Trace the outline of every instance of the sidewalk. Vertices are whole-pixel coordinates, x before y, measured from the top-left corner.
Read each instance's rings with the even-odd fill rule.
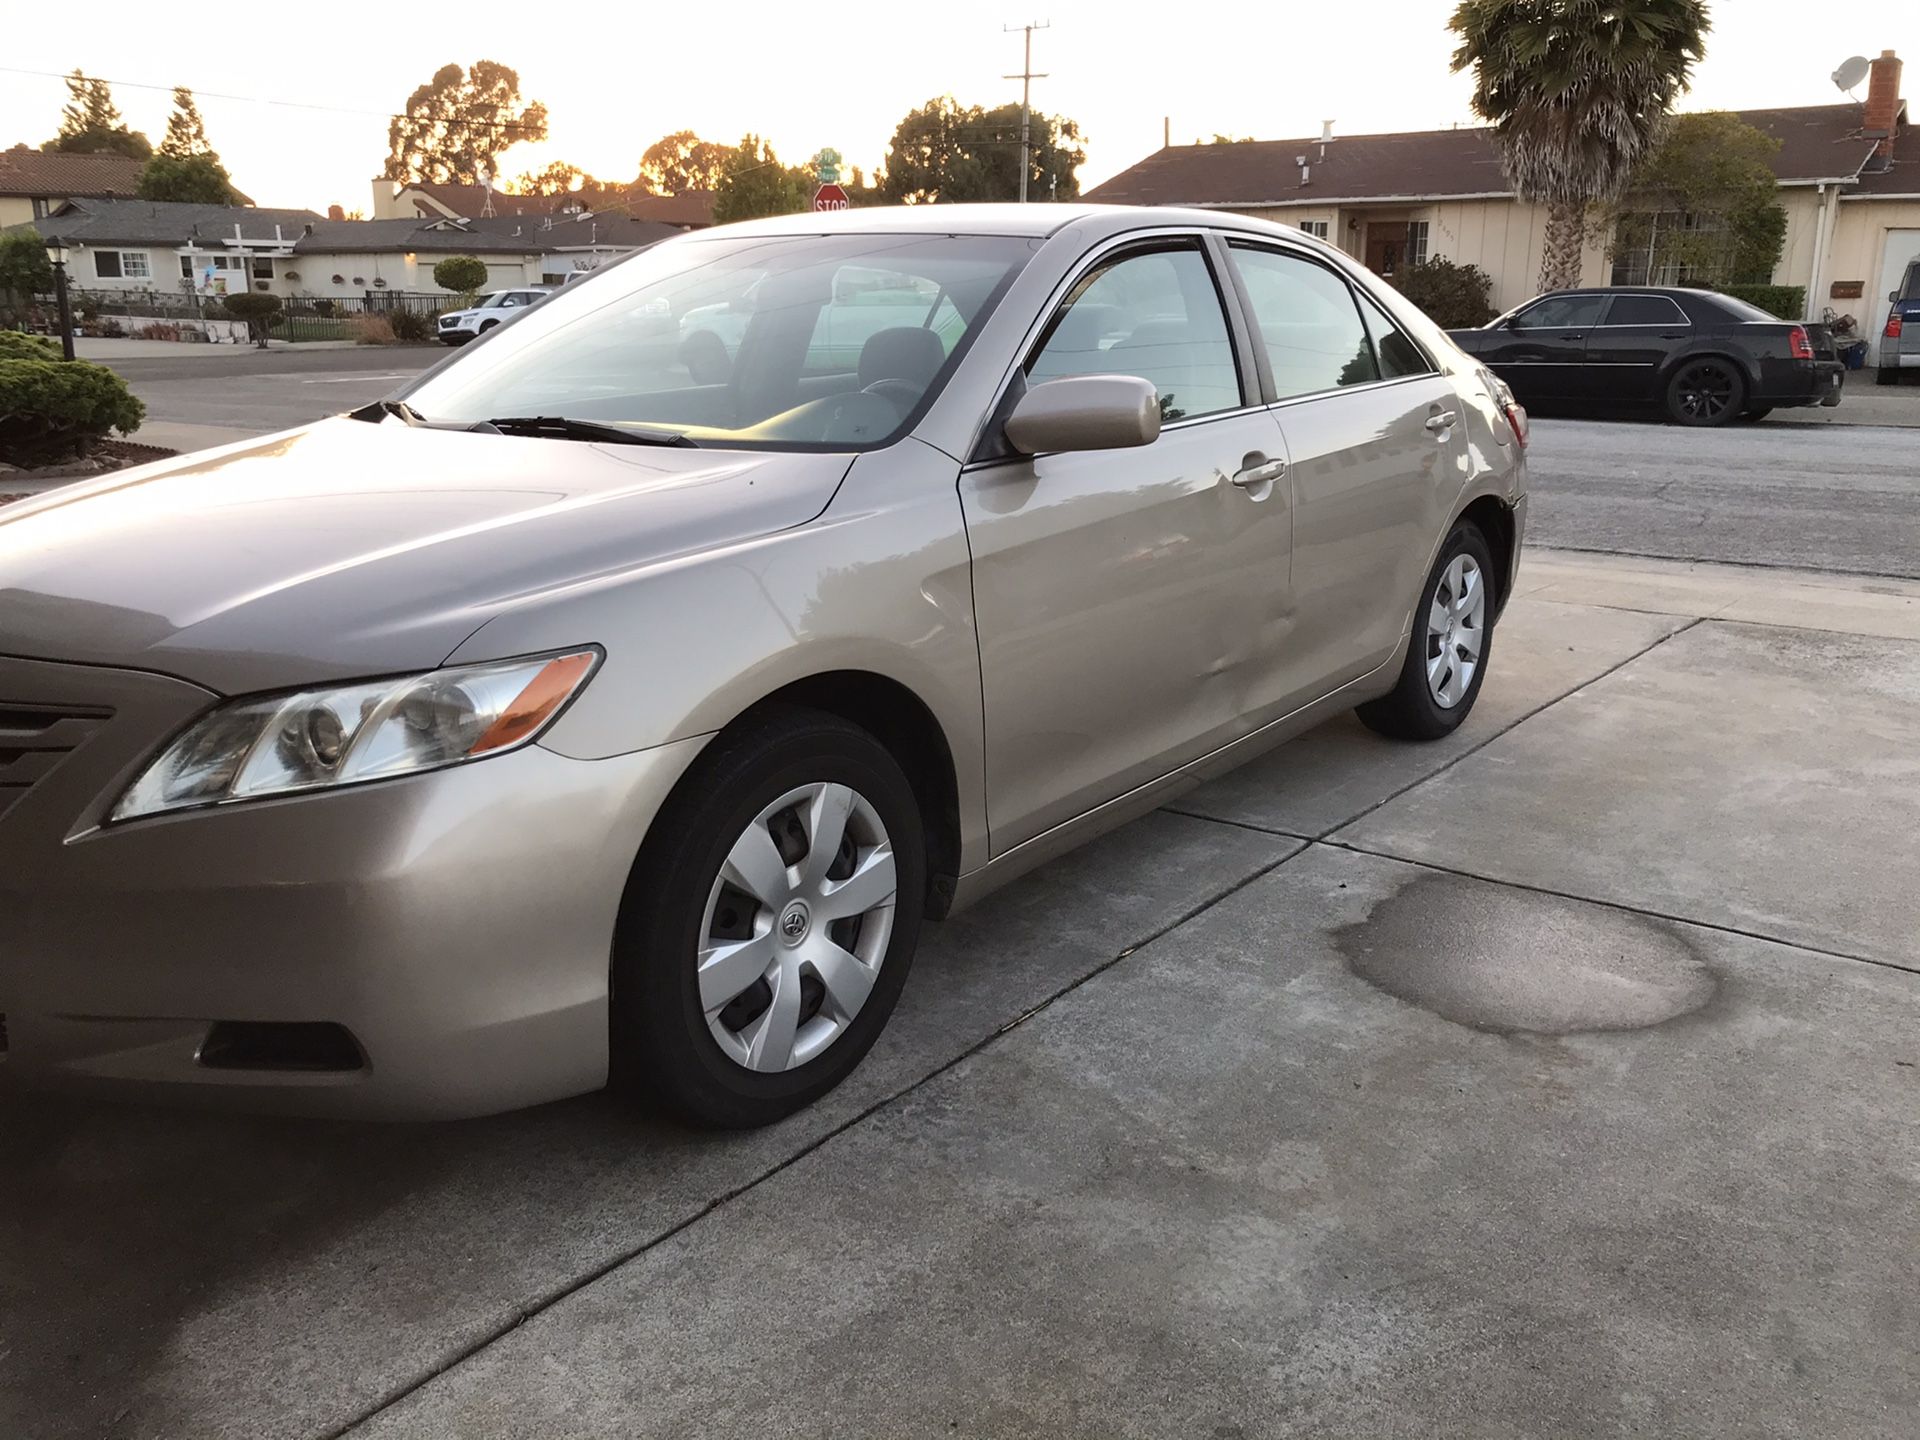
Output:
[[[1854,426],[1888,426],[1904,428],[1920,428],[1920,385],[1910,381],[1896,386],[1879,386],[1872,369],[1849,372],[1843,397],[1838,405],[1831,407],[1810,407],[1775,410],[1763,424],[1804,424]]]

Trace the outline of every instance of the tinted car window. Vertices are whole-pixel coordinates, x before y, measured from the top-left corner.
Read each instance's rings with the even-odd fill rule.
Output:
[[[1378,305],[1362,293],[1359,299],[1368,331],[1373,341],[1382,377],[1390,379],[1433,372],[1433,367],[1420,349]]]
[[[1080,278],[1026,369],[1032,382],[1086,374],[1126,374],[1148,379],[1159,392],[1163,420],[1177,420],[1235,408],[1242,404],[1240,381],[1220,296],[1204,256],[1196,245],[1123,255]]]
[[[866,234],[689,237],[659,244],[582,285],[545,295],[524,317],[404,393],[409,404],[430,422],[475,422],[496,417],[544,415],[673,430],[699,444],[760,449],[862,449],[891,442],[931,401],[1033,247],[1020,237],[870,233]]]
[[[1598,295],[1550,296],[1520,312],[1513,321],[1516,328],[1584,328],[1598,323],[1606,297]]]
[[[1606,325],[1613,326],[1648,325],[1683,325],[1688,323],[1687,316],[1671,298],[1664,296],[1638,295],[1616,295],[1607,313]]]
[[[1908,267],[1903,287],[1899,292],[1900,300],[1920,299],[1920,262],[1916,262]]]
[[[1348,285],[1342,278],[1318,263],[1288,254],[1236,245],[1230,251],[1246,287],[1279,399],[1379,380],[1373,348]]]

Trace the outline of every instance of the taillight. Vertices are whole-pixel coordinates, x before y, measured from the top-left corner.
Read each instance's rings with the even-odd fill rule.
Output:
[[[1811,360],[1815,357],[1808,333],[1804,328],[1795,326],[1790,333],[1790,350],[1792,358],[1799,360]]]
[[[1884,338],[1893,339],[1901,338],[1903,331],[1903,316],[1899,311],[1895,311],[1889,316],[1884,333]]]
[[[1519,446],[1525,450],[1529,437],[1529,420],[1526,410],[1519,403],[1508,385],[1490,371],[1482,369],[1479,373],[1487,393],[1494,401],[1507,421]]]

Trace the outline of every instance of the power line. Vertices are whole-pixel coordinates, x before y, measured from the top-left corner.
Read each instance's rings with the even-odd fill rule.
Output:
[[[1019,203],[1027,203],[1028,180],[1031,164],[1030,125],[1030,83],[1035,78],[1049,78],[1044,74],[1037,74],[1031,70],[1032,36],[1034,30],[1050,28],[1050,22],[1029,22],[1023,25],[1003,25],[1003,32],[1024,31],[1025,39],[1023,70],[1020,74],[1003,76],[1008,79],[1019,78],[1023,81],[1021,108],[1021,167],[1019,179]]]

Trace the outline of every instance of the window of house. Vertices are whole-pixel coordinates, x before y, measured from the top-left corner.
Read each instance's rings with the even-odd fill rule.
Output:
[[[252,278],[259,280],[270,280],[274,277],[273,260],[269,257],[253,257],[251,264]]]
[[[1674,286],[1689,284],[1718,285],[1730,279],[1735,245],[1721,215],[1709,213],[1675,211],[1631,212],[1621,215],[1615,227],[1610,284]]]
[[[121,253],[114,251],[98,250],[92,253],[96,278],[122,278]]]
[[[1234,263],[1243,279],[1272,374],[1277,398],[1282,399],[1380,380],[1373,347],[1346,281],[1321,264],[1293,255],[1236,244],[1230,247]]]
[[[1324,240],[1328,238],[1329,228],[1329,222],[1322,220],[1305,220],[1300,222],[1299,228],[1307,235]]]
[[[1236,408],[1242,404],[1241,384],[1220,296],[1202,251],[1194,244],[1126,254],[1097,267],[1081,278],[1051,324],[1027,371],[1035,383],[1067,376],[1116,373],[1146,378],[1158,389],[1163,421],[1173,421]]]
[[[98,250],[93,252],[96,278],[120,278],[141,279],[150,278],[149,257],[145,251],[128,251]]]
[[[1409,265],[1418,265],[1424,263],[1428,255],[1429,221],[1413,221],[1408,223],[1407,230],[1406,260]]]
[[[1688,317],[1678,304],[1669,297],[1654,295],[1617,295],[1613,299],[1605,320],[1607,326],[1674,326],[1689,324]]]

